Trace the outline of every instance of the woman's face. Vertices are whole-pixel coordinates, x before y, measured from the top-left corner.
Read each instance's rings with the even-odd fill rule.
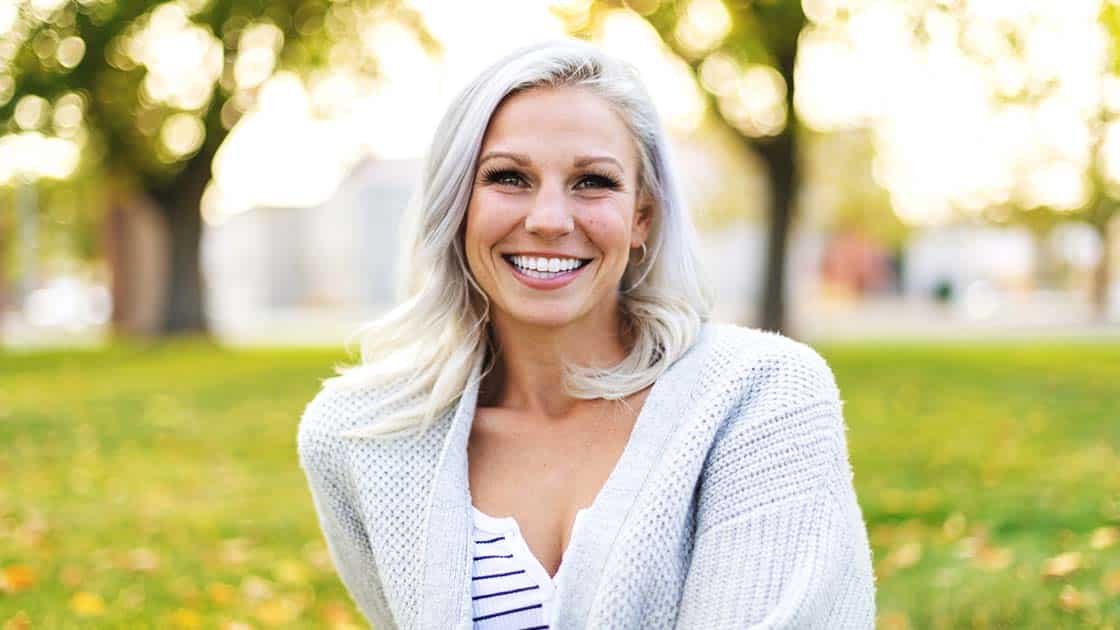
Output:
[[[469,269],[491,301],[492,316],[540,326],[561,326],[583,319],[613,321],[619,285],[633,247],[640,247],[649,233],[650,213],[645,196],[637,193],[639,162],[636,146],[625,124],[603,99],[583,88],[532,88],[507,98],[496,110],[484,135],[467,212],[465,248]]]

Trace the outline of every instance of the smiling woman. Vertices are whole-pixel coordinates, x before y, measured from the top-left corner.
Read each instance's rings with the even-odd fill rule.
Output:
[[[329,379],[303,413],[298,432],[299,455],[333,560],[357,604],[376,628],[870,628],[874,617],[874,588],[866,530],[852,485],[839,394],[830,368],[813,349],[780,335],[709,321],[710,295],[699,279],[695,231],[679,198],[661,123],[634,70],[586,42],[565,40],[526,47],[490,66],[454,100],[434,136],[402,260],[405,273],[401,305],[362,329],[362,362]]]
[[[557,87],[526,90],[508,98],[496,110],[483,139],[478,171],[467,211],[465,249],[470,271],[493,307],[492,319],[498,339],[533,335],[525,326],[575,329],[576,322],[584,322],[582,337],[589,326],[596,330],[620,330],[618,286],[631,258],[630,250],[646,245],[652,212],[648,195],[638,189],[639,158],[628,128],[606,101],[586,88]]]

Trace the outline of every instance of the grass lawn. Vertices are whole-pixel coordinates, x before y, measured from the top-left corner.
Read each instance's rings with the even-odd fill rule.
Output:
[[[298,350],[230,351],[186,340],[146,347],[123,345],[96,352],[0,353],[0,622],[0,628],[167,628],[366,627],[333,572],[296,457],[294,432],[301,412],[343,352]],[[843,398],[855,479],[875,552],[880,628],[1120,628],[1120,344],[817,345],[837,374]]]

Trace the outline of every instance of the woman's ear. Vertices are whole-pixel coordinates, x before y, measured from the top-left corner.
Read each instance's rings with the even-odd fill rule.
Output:
[[[635,215],[632,228],[632,246],[637,247],[646,242],[651,228],[654,209],[653,199],[647,193],[643,192],[639,196],[636,206]]]

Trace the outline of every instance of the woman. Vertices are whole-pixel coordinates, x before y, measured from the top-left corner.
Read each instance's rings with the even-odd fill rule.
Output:
[[[866,530],[853,490],[838,392],[830,368],[814,350],[781,335],[708,321],[710,296],[699,280],[695,236],[669,164],[665,136],[650,100],[631,69],[583,41],[563,40],[523,48],[488,68],[455,99],[434,134],[403,254],[402,302],[362,331],[362,362],[328,381],[303,413],[298,433],[299,454],[329,550],[345,586],[375,628],[871,628],[874,615],[874,588]]]

